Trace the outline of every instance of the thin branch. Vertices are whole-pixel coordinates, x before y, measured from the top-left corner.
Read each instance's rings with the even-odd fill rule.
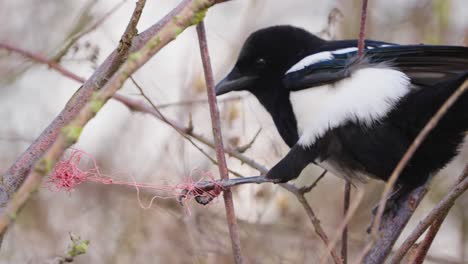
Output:
[[[216,95],[214,89],[214,80],[208,47],[204,22],[202,21],[196,26],[199,43],[207,90],[207,94],[210,108],[210,113],[213,133],[215,144],[215,149],[218,163],[219,171],[221,179],[228,180],[229,176],[226,162],[224,149],[223,145],[219,111],[217,106]],[[235,214],[232,193],[228,188],[223,193],[229,232],[230,234],[231,242],[234,258],[234,262],[237,264],[243,263],[243,257],[242,257],[240,241]]]
[[[68,114],[68,122],[61,121],[58,125],[53,123],[49,126],[56,137],[48,136],[47,140],[52,141],[41,149],[29,153],[26,164],[16,162],[12,167],[14,173],[9,172],[5,176],[11,177],[18,185],[28,171],[27,167],[31,168],[34,164],[34,169],[30,170],[29,176],[18,190],[17,194],[11,200],[0,217],[0,233],[4,232],[6,227],[14,218],[16,214],[41,182],[42,177],[52,169],[55,163],[69,146],[76,142],[84,126],[112,96],[117,90],[121,88],[126,79],[144,64],[157,52],[168,43],[176,38],[179,33],[187,27],[198,21],[199,14],[219,1],[200,0],[196,1],[185,0],[172,13],[171,17],[166,17],[151,29],[157,29],[152,36],[142,34],[140,40],[148,39],[141,49],[132,54],[105,85],[100,91],[86,90],[86,94],[80,94],[79,100],[74,96],[68,104],[75,111]],[[132,41],[124,40],[116,56],[111,56],[110,61],[121,60],[122,51],[126,50],[126,45]],[[7,202],[11,196],[4,195],[17,189],[11,188],[13,184],[5,183],[4,176],[3,197]],[[107,79],[101,79],[103,72],[96,71],[90,79],[96,78],[104,83]],[[118,68],[118,63],[111,63],[105,68],[109,71],[114,67]],[[99,87],[99,83],[93,83],[91,87]],[[22,169],[22,173],[17,173],[18,167]],[[176,15],[178,16],[177,22],[172,18]],[[132,36],[125,33],[124,37]],[[129,24],[134,24],[133,18]],[[146,32],[151,35],[152,30]],[[28,167],[30,161],[35,160]],[[135,33],[135,29],[129,29]]]
[[[123,0],[120,2],[111,9],[87,28],[75,34],[69,38],[68,38],[67,42],[63,48],[52,57],[51,61],[58,63],[68,52],[71,47],[80,39],[84,36],[95,30],[97,28],[106,20],[120,8],[127,0]]]
[[[419,245],[416,253],[414,257],[413,262],[415,264],[421,264],[423,263],[432,244],[441,226],[449,212],[449,210],[447,210],[441,214],[439,218],[437,218],[431,226],[424,239]]]
[[[367,14],[367,0],[362,0],[362,2],[360,28],[358,44],[358,57],[364,57],[365,37],[366,20]],[[348,233],[348,226],[345,222],[341,239],[341,257],[344,264],[347,264],[348,260],[347,261]],[[346,180],[345,185],[344,191],[343,206],[343,214],[346,216],[348,213],[350,203],[351,195],[351,184],[350,180]]]
[[[334,248],[335,247],[330,247],[330,240],[321,226],[320,221],[317,217],[304,195],[305,194],[304,189],[302,190],[290,184],[283,184],[285,183],[279,185],[293,194],[294,194],[308,215],[309,219],[313,226],[315,231],[324,243],[334,262],[334,263],[339,264],[343,262],[340,257]],[[311,190],[311,188],[307,188],[306,190]]]
[[[381,197],[378,209],[372,228],[371,238],[362,255],[367,255],[368,252],[377,239],[380,225],[388,197],[389,197],[391,191],[399,176],[413,155],[428,135],[437,125],[442,118],[450,108],[457,100],[468,88],[468,80],[466,80],[444,103],[424,127],[414,140],[397,165],[388,180]],[[386,250],[390,253],[390,248]]]
[[[172,107],[185,106],[189,106],[197,104],[207,104],[209,100],[205,99],[195,99],[193,100],[180,101],[171,103],[158,104],[157,107],[160,109]],[[235,96],[231,97],[219,99],[218,98],[218,102],[225,102],[238,101],[244,98],[242,97],[244,96]]]
[[[345,183],[344,195],[343,208],[343,212],[344,216],[346,216],[348,212],[350,204],[351,190],[351,182],[347,179]],[[347,251],[348,231],[348,227],[346,224],[343,229],[343,231],[341,241],[342,241],[341,248],[341,257],[343,261],[343,264],[347,264]]]
[[[43,64],[48,65],[48,67],[53,69],[55,70],[66,77],[78,81],[76,82],[84,83],[85,79],[79,76],[64,68],[64,67],[60,65],[56,62],[45,57],[45,56],[35,53],[30,52],[20,48],[18,48],[11,44],[5,43],[0,43],[0,49],[4,49],[8,51],[17,53],[24,57],[25,57]]]
[[[251,148],[254,143],[258,137],[262,129],[260,128],[256,133],[252,139],[246,144],[242,146],[236,147],[236,151],[241,152],[239,153],[244,153],[246,151],[250,148]]]
[[[358,55],[361,56],[362,56],[364,52],[365,42],[366,19],[367,17],[367,6],[368,0],[362,0],[361,17],[360,24],[360,28],[358,46]]]
[[[358,208],[361,202],[364,195],[364,191],[361,189],[359,189],[355,198],[351,204],[344,217],[343,220],[338,227],[332,239],[327,248],[327,252],[335,249],[335,247],[343,233],[343,231],[348,225]],[[320,258],[320,264],[325,263],[326,259],[324,254],[322,254]]]
[[[428,227],[447,213],[454,204],[457,198],[465,192],[468,188],[468,166],[466,166],[464,171],[457,182],[450,190],[448,194],[442,199],[422,221],[420,221],[418,225],[406,239],[402,244],[398,250],[392,257],[389,263],[399,263],[404,256],[421,235],[425,232]]]

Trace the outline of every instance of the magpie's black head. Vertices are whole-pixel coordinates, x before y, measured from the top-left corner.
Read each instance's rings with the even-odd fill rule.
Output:
[[[275,26],[259,30],[251,34],[245,42],[235,65],[231,72],[216,86],[216,94],[219,95],[234,91],[247,90],[255,94],[258,89],[264,88],[267,84],[280,79],[287,70],[306,55],[311,53],[325,41],[302,29],[290,26]]]

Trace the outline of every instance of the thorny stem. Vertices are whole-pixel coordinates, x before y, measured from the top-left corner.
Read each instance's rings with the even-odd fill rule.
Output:
[[[221,130],[219,110],[217,105],[216,96],[214,88],[214,79],[212,70],[204,22],[202,20],[196,27],[199,43],[207,90],[213,134],[215,145],[215,149],[217,158],[219,171],[221,179],[225,180],[229,180],[229,175],[226,162]],[[243,257],[242,257],[240,241],[237,225],[232,194],[231,189],[226,189],[223,193],[226,213],[234,258],[234,262],[237,264],[243,263]]]

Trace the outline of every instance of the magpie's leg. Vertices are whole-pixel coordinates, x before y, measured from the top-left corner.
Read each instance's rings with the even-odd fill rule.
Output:
[[[287,155],[274,166],[266,175],[267,178],[281,182],[285,182],[289,181],[298,177],[304,168],[314,160],[316,156],[313,148],[304,147],[296,143],[290,150]]]

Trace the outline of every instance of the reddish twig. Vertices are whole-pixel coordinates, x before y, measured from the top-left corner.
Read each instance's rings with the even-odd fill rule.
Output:
[[[366,27],[367,9],[367,5],[368,1],[366,0],[362,0],[361,17],[360,24],[360,28],[358,46],[358,55],[361,56],[362,56],[364,52],[365,42],[365,33]]]
[[[341,253],[341,257],[343,261],[343,264],[347,264],[347,250],[348,230],[348,225],[345,225],[342,235]],[[351,193],[351,183],[348,179],[345,184],[344,197],[344,214],[343,214],[345,217],[349,209]]]
[[[215,148],[220,176],[224,180],[228,180],[229,176],[226,162],[224,149],[223,145],[219,111],[218,109],[214,87],[214,80],[209,53],[204,22],[202,21],[196,26],[199,43],[205,78],[207,89],[207,95],[209,103],[211,120],[214,140],[215,142]],[[224,200],[229,230],[235,263],[239,264],[243,263],[243,257],[242,257],[240,241],[235,214],[232,193],[228,188],[223,193]]]
[[[85,79],[71,72],[63,67],[56,62],[47,58],[46,57],[39,54],[30,52],[23,49],[19,48],[16,47],[11,44],[5,43],[0,43],[0,49],[4,49],[13,52],[17,53],[25,57],[46,65],[60,73],[66,77],[77,81],[81,83],[85,83]]]
[[[358,56],[361,57],[364,55],[365,37],[366,20],[367,14],[367,0],[362,0],[361,19],[360,25],[360,29],[358,43]],[[341,256],[344,264],[347,264],[347,254],[348,226],[346,222],[342,233]],[[344,194],[344,215],[348,215],[347,214],[349,208],[351,193],[351,182],[347,179],[345,183]]]
[[[416,253],[414,257],[413,262],[415,264],[422,264],[424,261],[426,257],[430,247],[437,234],[449,211],[447,209],[439,218],[435,220],[433,224],[431,226],[424,239],[419,245]]]

